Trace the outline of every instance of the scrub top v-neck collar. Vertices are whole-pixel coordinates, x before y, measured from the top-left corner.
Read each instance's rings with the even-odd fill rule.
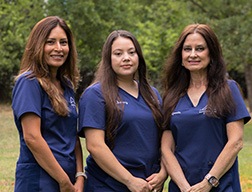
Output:
[[[185,95],[187,99],[191,105],[191,107],[196,108],[197,108],[201,105],[202,101],[206,94],[206,91],[204,91],[200,97],[198,102],[195,106],[193,103],[188,93],[185,94],[187,95]]]
[[[123,88],[119,87],[118,86],[119,90],[121,90],[122,91],[131,97],[137,100],[139,100],[139,94],[140,96],[139,89],[138,87],[138,92],[137,97],[136,97],[125,90]]]

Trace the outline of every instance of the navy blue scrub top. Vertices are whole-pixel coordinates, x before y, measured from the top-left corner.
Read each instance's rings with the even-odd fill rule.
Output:
[[[54,156],[69,176],[72,182],[75,183],[76,163],[74,151],[76,142],[77,130],[77,112],[74,97],[74,92],[69,86],[64,86],[64,96],[68,103],[70,113],[67,117],[63,117],[56,114],[53,109],[47,94],[42,88],[36,78],[29,79],[25,77],[28,73],[24,74],[16,82],[13,91],[12,105],[15,123],[19,132],[20,144],[20,154],[18,159],[16,168],[15,189],[16,192],[35,191],[58,192],[59,188],[58,183],[52,178],[39,166],[24,140],[20,117],[24,114],[30,112],[34,113],[41,118],[41,132],[43,137],[49,146]]]
[[[122,101],[124,105],[123,117],[117,129],[117,133],[112,151],[119,162],[133,175],[144,179],[160,170],[160,149],[159,151],[160,144],[158,130],[150,108],[148,106],[141,95],[141,94],[136,98],[119,88],[119,94],[122,100],[117,102],[119,105]],[[105,102],[101,90],[100,84],[98,83],[86,89],[79,101],[79,133],[82,133],[85,128],[89,127],[102,130],[106,130],[105,123],[106,116],[105,111]],[[86,161],[86,170],[88,178],[85,184],[85,191],[129,191],[126,186],[120,183],[108,175],[99,167],[91,156],[89,156]],[[159,94],[156,89],[152,88],[159,98],[161,104],[161,99]]]
[[[231,115],[224,119],[208,117],[205,114],[208,98],[206,93],[203,94],[197,106],[195,108],[187,94],[181,98],[172,114],[170,127],[175,141],[175,155],[190,185],[193,185],[203,180],[204,176],[209,172],[217,158],[227,142],[226,124],[237,120],[244,119],[244,123],[246,123],[251,119],[247,109],[236,82],[232,80],[228,80],[229,85],[235,102],[237,107],[235,115]],[[213,191],[220,192],[237,192],[241,191],[240,186],[238,168],[238,162],[237,159],[232,167],[220,180],[220,184],[218,188]],[[180,191],[174,182],[172,180],[169,185],[169,191],[175,192]]]

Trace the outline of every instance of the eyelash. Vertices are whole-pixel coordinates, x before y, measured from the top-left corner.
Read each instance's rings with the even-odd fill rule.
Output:
[[[201,47],[194,49],[199,52],[201,52],[205,50],[205,48],[204,47]],[[191,51],[193,49],[191,48],[184,48],[183,50],[187,52]]]
[[[128,52],[129,54],[129,55],[133,56],[136,52],[137,51],[132,51]],[[114,55],[119,56],[123,55],[122,54],[122,52],[115,52]]]
[[[46,44],[50,44],[51,45],[55,43],[56,42],[52,40],[48,40],[47,39]],[[69,43],[66,41],[61,41],[60,44],[63,45],[67,45]]]

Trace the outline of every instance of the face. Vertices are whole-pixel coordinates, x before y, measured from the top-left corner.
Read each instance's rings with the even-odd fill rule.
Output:
[[[184,67],[190,71],[195,71],[199,72],[201,71],[205,71],[210,62],[209,50],[206,42],[202,35],[201,35],[198,33],[195,33],[188,35],[186,39],[185,40],[182,51],[182,62]]]
[[[56,70],[61,66],[63,65],[67,58],[69,52],[69,48],[67,36],[64,30],[59,26],[58,26],[51,30],[51,32],[46,41],[44,48],[44,58],[46,62],[49,66],[51,70],[55,69]]]
[[[138,54],[137,53],[135,47],[133,43],[130,39],[122,37],[117,37],[119,38],[115,39],[112,45],[111,50],[111,61],[112,67],[115,73],[117,74],[118,78],[132,78],[133,80],[134,75],[138,68],[139,62]]]

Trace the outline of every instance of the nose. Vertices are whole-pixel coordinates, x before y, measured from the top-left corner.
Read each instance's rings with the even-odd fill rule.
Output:
[[[197,57],[197,54],[195,50],[196,49],[192,49],[191,54],[190,52],[190,57]]]
[[[55,50],[57,51],[61,51],[62,50],[62,46],[61,46],[60,42],[56,42],[58,43],[55,43]]]
[[[129,59],[129,54],[127,53],[126,52],[123,56],[123,61],[128,61]]]

